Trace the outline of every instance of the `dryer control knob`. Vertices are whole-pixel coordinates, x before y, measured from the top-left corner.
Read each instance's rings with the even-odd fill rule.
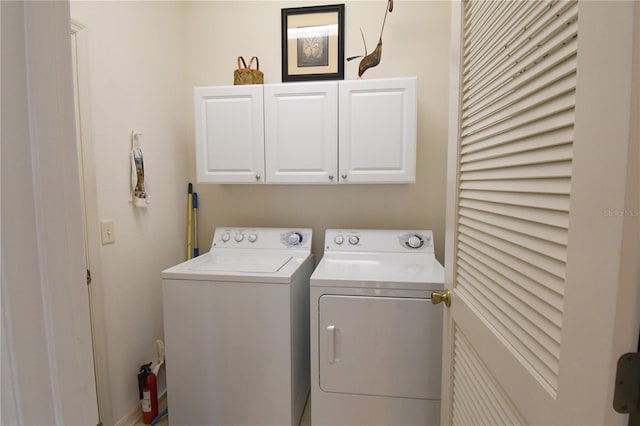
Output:
[[[227,232],[225,232],[222,236],[221,238],[223,242],[227,243],[230,239],[230,234]]]
[[[419,236],[415,235],[414,235],[410,237],[407,242],[408,246],[412,248],[418,248],[422,246],[423,245],[423,241]]]
[[[302,241],[302,237],[299,233],[295,232],[291,234],[290,234],[288,238],[288,240],[289,244],[293,245],[297,245],[298,244]]]
[[[359,242],[359,237],[355,235],[351,235],[348,240],[350,245],[357,245]]]
[[[256,234],[253,233],[248,235],[248,240],[250,243],[254,243],[257,239],[258,238],[257,234]]]
[[[237,231],[234,238],[236,242],[240,242],[244,239],[244,235],[242,233],[238,232]]]
[[[341,235],[336,235],[334,238],[334,240],[335,244],[339,245],[343,244],[344,240],[344,237]]]

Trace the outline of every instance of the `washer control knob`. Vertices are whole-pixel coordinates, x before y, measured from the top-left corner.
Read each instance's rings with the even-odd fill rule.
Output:
[[[357,245],[359,242],[359,237],[355,235],[350,235],[348,239],[349,244],[353,245]]]
[[[334,240],[335,244],[339,245],[343,244],[344,240],[344,237],[341,235],[336,235],[334,238]]]
[[[288,241],[290,245],[297,245],[302,242],[302,237],[299,233],[295,232],[288,236]]]
[[[258,238],[257,234],[253,233],[252,233],[248,235],[248,240],[250,243],[254,243],[257,239]]]
[[[242,233],[238,232],[237,231],[234,238],[236,242],[240,242],[244,239],[244,235]]]
[[[412,235],[407,241],[408,246],[412,248],[418,248],[422,246],[423,245],[423,241],[419,236],[415,235]]]
[[[227,232],[225,232],[222,236],[221,238],[224,243],[228,242],[230,239],[230,234]]]

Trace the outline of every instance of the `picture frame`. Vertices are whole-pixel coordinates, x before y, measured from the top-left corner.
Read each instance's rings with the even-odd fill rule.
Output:
[[[325,80],[344,80],[344,4],[290,8],[281,9],[282,39],[282,82]]]

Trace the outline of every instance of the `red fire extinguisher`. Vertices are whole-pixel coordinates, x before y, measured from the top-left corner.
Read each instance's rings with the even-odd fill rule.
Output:
[[[143,415],[143,420],[144,424],[151,424],[154,418],[158,416],[157,379],[156,381],[156,376],[151,370],[152,362],[141,366],[138,375],[138,379],[139,393]]]

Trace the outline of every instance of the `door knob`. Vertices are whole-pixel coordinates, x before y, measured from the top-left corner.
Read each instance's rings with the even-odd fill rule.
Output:
[[[451,292],[447,290],[446,289],[444,293],[432,292],[431,295],[431,300],[433,304],[438,304],[442,302],[444,302],[447,307],[450,307],[451,303]]]

